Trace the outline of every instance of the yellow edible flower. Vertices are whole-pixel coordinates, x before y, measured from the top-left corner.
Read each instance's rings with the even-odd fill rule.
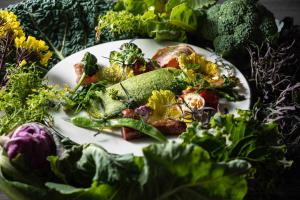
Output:
[[[21,67],[25,66],[27,63],[27,61],[25,59],[21,61],[19,65]]]
[[[47,66],[49,60],[52,56],[52,52],[47,50],[50,48],[46,45],[45,41],[41,40],[37,40],[36,38],[32,36],[28,36],[27,38],[24,36],[19,37],[15,38],[15,45],[17,49],[21,49],[26,51],[29,55],[30,54],[32,53],[37,55],[39,59],[40,64],[44,66]]]
[[[152,93],[151,97],[149,97],[147,105],[149,107],[153,110],[153,112],[149,120],[152,121],[156,121],[156,120],[172,118],[173,119],[179,119],[181,113],[176,104],[176,97],[174,93],[172,91],[168,90],[153,90]]]
[[[126,79],[134,76],[133,70],[131,68],[127,67],[124,69],[120,66],[117,64],[113,64],[109,67],[107,67],[103,69],[103,76],[108,80],[115,83]]]
[[[17,21],[17,16],[12,12],[10,12],[6,10],[0,10],[0,39],[2,39],[6,37],[7,33],[12,33],[14,38],[24,36],[24,33],[20,25],[20,23],[21,22]]]
[[[54,54],[50,51],[49,50],[46,54],[42,54],[41,56],[41,60],[40,61],[41,65],[46,66],[47,66],[48,62],[52,56]]]
[[[215,78],[220,76],[219,68],[218,68],[217,64],[211,62],[205,59],[205,57],[200,55],[196,53],[192,53],[191,55],[183,55],[179,56],[178,60],[180,68],[183,69],[188,69],[189,67],[189,65],[199,65],[199,72],[205,76],[209,77],[210,78]]]

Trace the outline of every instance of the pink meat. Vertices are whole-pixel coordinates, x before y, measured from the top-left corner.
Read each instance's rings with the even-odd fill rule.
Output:
[[[193,48],[187,45],[183,44],[178,44],[180,45],[173,46],[169,46],[158,50],[152,58],[152,59],[156,60],[161,67],[169,67],[178,68],[179,66],[178,61],[178,57],[183,54],[188,55],[190,55],[195,52]]]

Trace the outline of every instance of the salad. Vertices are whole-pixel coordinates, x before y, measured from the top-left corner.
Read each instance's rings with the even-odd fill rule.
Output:
[[[207,60],[190,46],[186,44],[180,44],[161,48],[150,58],[146,58],[140,48],[132,41],[121,45],[119,51],[112,51],[107,59],[109,60],[109,66],[102,66],[98,64],[96,56],[86,51],[80,63],[74,65],[77,85],[69,93],[64,109],[70,116],[73,124],[86,128],[100,130],[110,128],[121,128],[121,135],[126,140],[140,138],[147,135],[160,141],[166,141],[165,135],[177,136],[184,132],[189,125],[194,122],[201,122],[204,127],[208,125],[211,117],[218,112],[227,113],[226,103],[219,103],[221,98],[231,101],[239,101],[246,98],[236,90],[240,85],[239,79],[231,74],[231,70]],[[85,111],[89,117],[80,115]]]
[[[228,0],[218,2],[214,0],[103,0],[71,0],[27,0],[0,11],[0,190],[13,199],[59,200],[72,199],[84,200],[115,199],[129,200],[144,199],[222,199],[226,200],[259,199],[299,199],[298,181],[299,177],[299,131],[300,127],[299,74],[299,27],[294,25],[290,17],[276,23],[273,14],[257,0]],[[100,43],[133,38],[151,38],[158,41],[171,40],[208,48],[235,64],[248,80],[252,93],[251,100],[254,104],[246,110],[236,110],[236,115],[226,112],[227,102],[229,106],[242,98],[238,88],[239,82],[222,63],[216,65],[204,59],[186,45],[165,48],[152,55],[148,55],[130,42],[107,56],[107,66],[99,65],[97,58],[88,52],[74,68],[77,74],[77,86],[73,88],[60,88],[44,83],[44,76],[55,64],[74,53]],[[130,145],[141,144],[143,139],[127,142],[118,135],[105,134],[95,138],[89,128],[101,132],[117,127],[123,129],[123,137],[127,139],[142,138],[162,142],[149,144],[141,149],[142,155],[109,153],[104,149],[105,145],[89,144],[79,145],[60,135],[53,126],[54,113],[63,107],[69,117],[63,119],[70,135],[76,135],[82,141],[90,134],[94,140],[114,137],[114,145],[120,141]],[[170,134],[181,139],[176,141],[168,140]],[[76,128],[69,121],[86,129]],[[243,84],[245,80],[237,74]],[[241,105],[243,101],[235,103]]]

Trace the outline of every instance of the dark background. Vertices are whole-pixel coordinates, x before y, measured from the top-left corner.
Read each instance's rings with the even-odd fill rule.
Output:
[[[287,16],[290,16],[294,18],[295,24],[296,24],[300,25],[300,0],[261,0],[260,2],[265,5],[268,9],[272,11],[276,17],[276,18],[280,20]],[[3,8],[11,4],[12,4],[22,1],[20,0],[0,0],[0,8]],[[0,200],[7,200],[7,199],[0,191]]]

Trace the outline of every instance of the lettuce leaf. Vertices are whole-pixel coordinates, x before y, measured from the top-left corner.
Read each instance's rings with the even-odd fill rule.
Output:
[[[286,145],[281,144],[281,140],[276,123],[265,123],[255,120],[251,112],[239,110],[237,116],[230,114],[222,115],[218,114],[210,121],[211,129],[203,129],[201,124],[196,123],[189,127],[181,136],[185,143],[198,145],[208,151],[213,160],[218,161],[229,161],[233,159],[244,159],[250,162],[252,166],[251,173],[249,173],[247,179],[252,182],[251,189],[255,191],[264,191],[264,194],[273,193],[279,180],[280,174],[284,172],[284,169],[289,167],[292,164],[285,160]]]
[[[235,116],[232,114],[228,114],[224,115],[218,114],[210,121],[211,129],[203,129],[200,124],[195,123],[190,127],[187,130],[181,137],[187,144],[191,143],[199,145],[209,152],[212,157],[213,158],[218,161],[225,161],[231,159],[244,158],[256,162],[262,162],[270,160],[277,162],[284,159],[285,146],[280,145],[280,136],[278,130],[277,125],[273,123],[262,123],[255,120],[254,119],[251,112],[239,110],[238,112],[239,116]]]
[[[198,10],[207,8],[213,5],[218,1],[216,0],[170,0],[166,3],[165,8],[166,12],[170,13],[172,9],[177,6],[183,3],[185,3],[191,8],[194,10]]]
[[[198,23],[196,14],[193,10],[193,9],[189,7],[186,3],[183,3],[173,8],[170,15],[170,23],[171,23],[181,28],[190,32],[196,31]]]

